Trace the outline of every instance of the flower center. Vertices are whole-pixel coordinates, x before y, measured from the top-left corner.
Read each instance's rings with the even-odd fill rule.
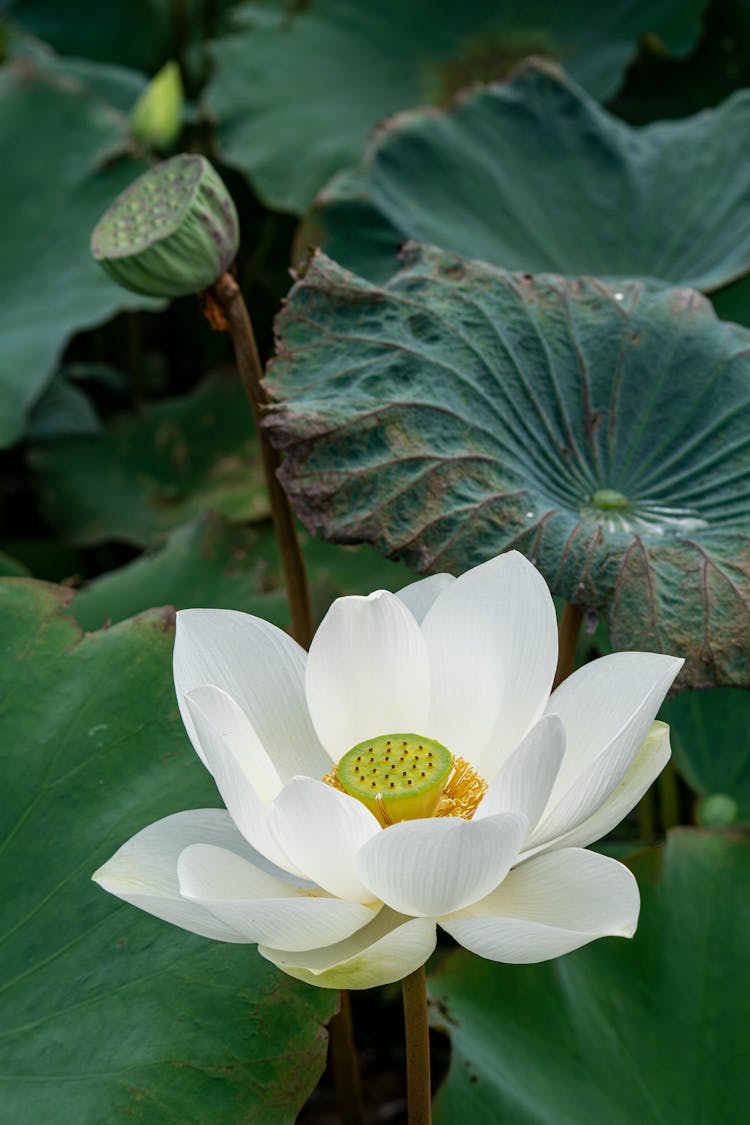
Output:
[[[449,750],[439,742],[412,733],[394,733],[363,741],[346,753],[335,768],[322,779],[361,801],[385,827],[404,820],[446,815],[460,816],[470,819],[488,786],[469,764],[458,758],[454,759]]]
[[[597,508],[604,511],[609,511],[622,509],[628,507],[629,501],[625,495],[615,490],[605,488],[595,492],[591,498],[591,503]]]

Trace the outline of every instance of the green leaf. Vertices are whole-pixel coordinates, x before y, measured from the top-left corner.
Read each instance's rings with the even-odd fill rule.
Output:
[[[268,386],[276,403],[268,419],[272,439],[284,453],[283,480],[300,519],[336,542],[367,542],[423,572],[463,571],[504,550],[516,547],[537,563],[556,595],[608,613],[613,647],[664,651],[686,657],[683,684],[747,684],[750,653],[750,333],[717,320],[708,301],[693,291],[649,287],[626,281],[611,290],[598,280],[514,274],[427,248],[409,248],[405,268],[381,289],[355,277],[319,254],[293,291],[278,321],[279,357],[269,367]]]
[[[0,577],[19,577],[28,576],[29,572],[27,567],[21,562],[5,552],[0,551]]]
[[[18,1125],[54,1120],[59,1123],[148,1121],[290,1125],[324,1067],[326,1043],[320,1025],[334,1012],[335,993],[302,987],[277,972],[250,947],[209,942],[161,922],[111,898],[90,881],[92,871],[135,831],[170,812],[220,805],[211,780],[194,755],[178,720],[171,681],[172,624],[168,614],[157,612],[84,637],[62,608],[70,592],[27,579],[0,582],[0,628],[4,649],[0,672],[0,741],[4,749],[4,790],[0,811],[3,968],[2,1039],[3,1112]]]
[[[735,821],[750,823],[750,696],[745,692],[727,688],[700,692],[686,692],[664,704],[660,716],[671,727],[671,740],[676,764],[693,790],[705,796],[722,795],[736,801]]]
[[[129,143],[127,120],[82,87],[21,61],[0,71],[0,149],[3,154],[3,174],[0,178],[0,213],[3,217],[0,238],[0,319],[0,448],[11,444],[21,436],[26,413],[49,379],[67,341],[76,331],[96,325],[124,308],[156,308],[155,303],[124,292],[103,273],[89,256],[90,231],[109,203],[145,166],[126,155]]]
[[[552,64],[537,61],[526,64],[509,83],[474,91],[442,113],[429,109],[399,115],[374,134],[360,168],[336,178],[324,191],[298,237],[300,250],[317,243],[344,266],[374,280],[384,280],[395,270],[398,247],[407,239],[434,244],[465,257],[479,258],[512,270],[645,278],[711,291],[750,271],[750,180],[735,138],[750,131],[750,91],[739,92],[717,109],[683,120],[634,128],[611,116]]]
[[[64,5],[57,0],[10,0],[5,6],[21,27],[49,43],[60,53],[147,70],[155,69],[166,58],[170,40],[170,0],[109,0],[104,18],[99,0],[65,0]]]
[[[452,1066],[434,1105],[434,1125],[451,1125],[460,1119],[481,1125],[628,1125],[639,1121],[663,1125],[744,1125],[750,1092],[747,1057],[750,1046],[750,982],[745,969],[750,933],[750,847],[747,837],[678,830],[671,834],[666,849],[646,851],[629,862],[641,885],[642,909],[638,930],[633,940],[604,939],[558,960],[539,965],[519,966],[492,964],[462,951],[452,956],[430,984],[434,1024],[451,1035]]]
[[[40,484],[40,501],[49,521],[75,544],[91,544],[109,540],[120,540],[143,546],[159,542],[171,530],[209,509],[240,521],[262,518],[268,514],[267,499],[251,412],[238,382],[213,380],[181,399],[162,401],[147,408],[141,416],[123,416],[107,432],[46,443],[30,456]]]
[[[91,630],[130,617],[151,607],[169,604],[178,608],[203,607],[235,609],[251,613],[286,629],[290,620],[279,554],[273,531],[268,526],[238,527],[213,514],[207,514],[188,526],[179,528],[170,535],[164,546],[89,583],[76,597],[71,611],[83,629]],[[406,567],[387,561],[369,547],[347,548],[312,540],[303,534],[301,540],[310,582],[313,607],[316,618],[320,621],[334,598],[349,593],[366,594],[379,587],[396,591],[415,577]]]
[[[207,92],[206,108],[218,123],[218,139],[223,159],[247,174],[262,198],[272,207],[300,212],[335,172],[359,160],[368,133],[384,117],[411,106],[448,101],[461,87],[505,76],[519,60],[533,53],[561,58],[572,73],[596,98],[613,95],[643,33],[652,33],[673,53],[686,54],[698,38],[705,0],[658,0],[650,3],[622,0],[592,6],[588,0],[560,4],[552,0],[528,0],[524,5],[488,5],[485,0],[410,0],[381,0],[375,5],[353,0],[318,0],[291,12],[287,4],[245,4],[236,15],[239,31],[219,40],[214,48],[215,73]]]

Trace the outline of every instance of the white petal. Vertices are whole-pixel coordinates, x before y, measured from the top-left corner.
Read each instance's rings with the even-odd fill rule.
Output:
[[[244,712],[228,694],[217,687],[210,685],[193,689],[186,697],[189,712],[199,734],[196,711],[221,738],[226,748],[261,800],[266,804],[273,800],[282,787],[282,781],[273,763]],[[204,750],[210,770],[209,754]]]
[[[631,937],[636,929],[640,903],[637,883],[628,869],[611,858],[579,849],[563,849],[531,859],[512,871],[501,886],[484,900],[458,915],[441,921],[442,927],[466,948],[485,958],[512,963],[532,963],[557,957],[600,937],[609,936]]]
[[[373,910],[361,905],[342,901],[320,892],[311,892],[307,885],[294,884],[269,875],[228,850],[210,845],[198,844],[183,850],[178,861],[179,888],[183,897],[197,903],[248,941],[269,944],[288,951],[300,951],[338,943],[373,920]]]
[[[530,731],[517,749],[505,763],[489,787],[474,816],[474,820],[504,812],[520,812],[526,816],[530,832],[534,828],[546,805],[564,755],[565,745],[565,732],[562,723],[557,716],[544,716]]]
[[[576,846],[583,847],[603,837],[615,827],[639,801],[666,764],[671,754],[668,726],[661,722],[655,722],[624,777],[616,788],[592,815],[560,835],[541,845],[535,846],[531,840],[528,849],[530,855],[555,848]]]
[[[396,595],[411,611],[418,623],[421,623],[434,602],[447,588],[455,582],[455,576],[445,573],[439,573],[414,582],[398,591]]]
[[[557,628],[554,607],[548,588],[538,571],[517,552],[509,552],[465,573],[437,599],[422,623],[430,659],[432,699],[429,723],[424,732],[473,764],[488,781],[493,778],[499,767],[541,715],[549,695],[557,659]]]
[[[259,946],[259,952],[288,974],[311,985],[330,988],[362,989],[376,987],[399,981],[423,965],[435,948],[436,940],[435,922],[430,919],[408,919],[385,908],[372,923],[338,945],[317,950],[295,957],[277,949]]]
[[[566,730],[566,754],[550,800],[550,808],[564,795],[573,783],[615,739],[626,734],[631,723],[635,725],[635,750],[641,745],[668,689],[683,663],[680,659],[655,653],[618,652],[603,657],[583,666],[566,679],[552,695],[546,709],[547,713],[560,715]]]
[[[252,861],[258,857],[237,830],[227,811],[214,809],[181,812],[165,818],[145,828],[124,844],[92,877],[103,889],[157,917],[205,937],[231,942],[246,942],[244,936],[197,904],[185,900],[180,895],[177,873],[178,858],[185,848],[196,843],[214,844],[230,850]]]
[[[396,596],[383,590],[365,597],[343,597],[334,602],[320,626],[311,645],[306,672],[306,691],[310,713],[319,737],[334,761],[363,740],[390,733],[424,733],[429,703],[429,680],[426,651],[420,629],[413,615]]]
[[[279,846],[288,856],[291,862],[305,877],[336,896],[354,902],[371,903],[374,897],[356,873],[355,862],[358,851],[373,836],[383,831],[378,821],[362,803],[325,783],[305,778],[296,778],[287,784],[270,809],[269,826]]]
[[[304,693],[305,651],[285,633],[271,624],[253,616],[230,610],[192,609],[178,612],[173,665],[178,706],[188,734],[199,756],[204,757],[184,697],[195,688],[210,684],[219,687],[235,700],[247,716],[271,759],[283,782],[297,774],[322,775],[328,767],[327,757],[320,746],[308,713]]]
[[[245,768],[246,760],[243,751],[243,736],[247,736],[248,760],[252,758],[254,733],[246,719],[247,727],[242,726],[242,713],[228,696],[215,688],[196,689],[186,696],[186,703],[193,726],[204,752],[205,760],[228,811],[238,829],[253,846],[276,865],[289,868],[288,859],[268,830],[268,807],[256,791]],[[227,738],[220,728],[228,732]]]
[[[387,828],[368,842],[359,852],[358,869],[361,877],[375,896],[400,913],[434,917],[460,909],[484,896],[502,881],[516,858],[527,828],[526,818],[516,814],[504,814],[467,822],[459,817],[450,817],[405,821]]]

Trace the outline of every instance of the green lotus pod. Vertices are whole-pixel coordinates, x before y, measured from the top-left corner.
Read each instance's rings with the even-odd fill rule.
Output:
[[[234,261],[239,243],[239,223],[234,203],[215,169],[200,155],[180,154],[151,168],[122,192],[97,223],[91,238],[91,250],[94,258],[120,285],[139,294],[171,298],[204,291],[214,284]]]
[[[148,148],[166,149],[176,140],[182,124],[183,88],[178,64],[172,61],[165,64],[149,83],[135,104],[130,117],[130,125],[133,136]]]

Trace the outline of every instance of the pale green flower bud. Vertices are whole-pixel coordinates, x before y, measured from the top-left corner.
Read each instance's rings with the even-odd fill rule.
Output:
[[[204,291],[212,286],[234,261],[239,243],[239,223],[234,203],[218,174],[207,160],[199,155],[181,154],[151,168],[125,189],[104,214],[93,231],[91,245],[92,257],[123,287],[143,295],[171,298]]]
[[[135,104],[130,117],[130,125],[133,136],[148,148],[166,149],[176,140],[181,128],[182,121],[183,89],[178,63],[172,61],[165,64],[150,82]]]

